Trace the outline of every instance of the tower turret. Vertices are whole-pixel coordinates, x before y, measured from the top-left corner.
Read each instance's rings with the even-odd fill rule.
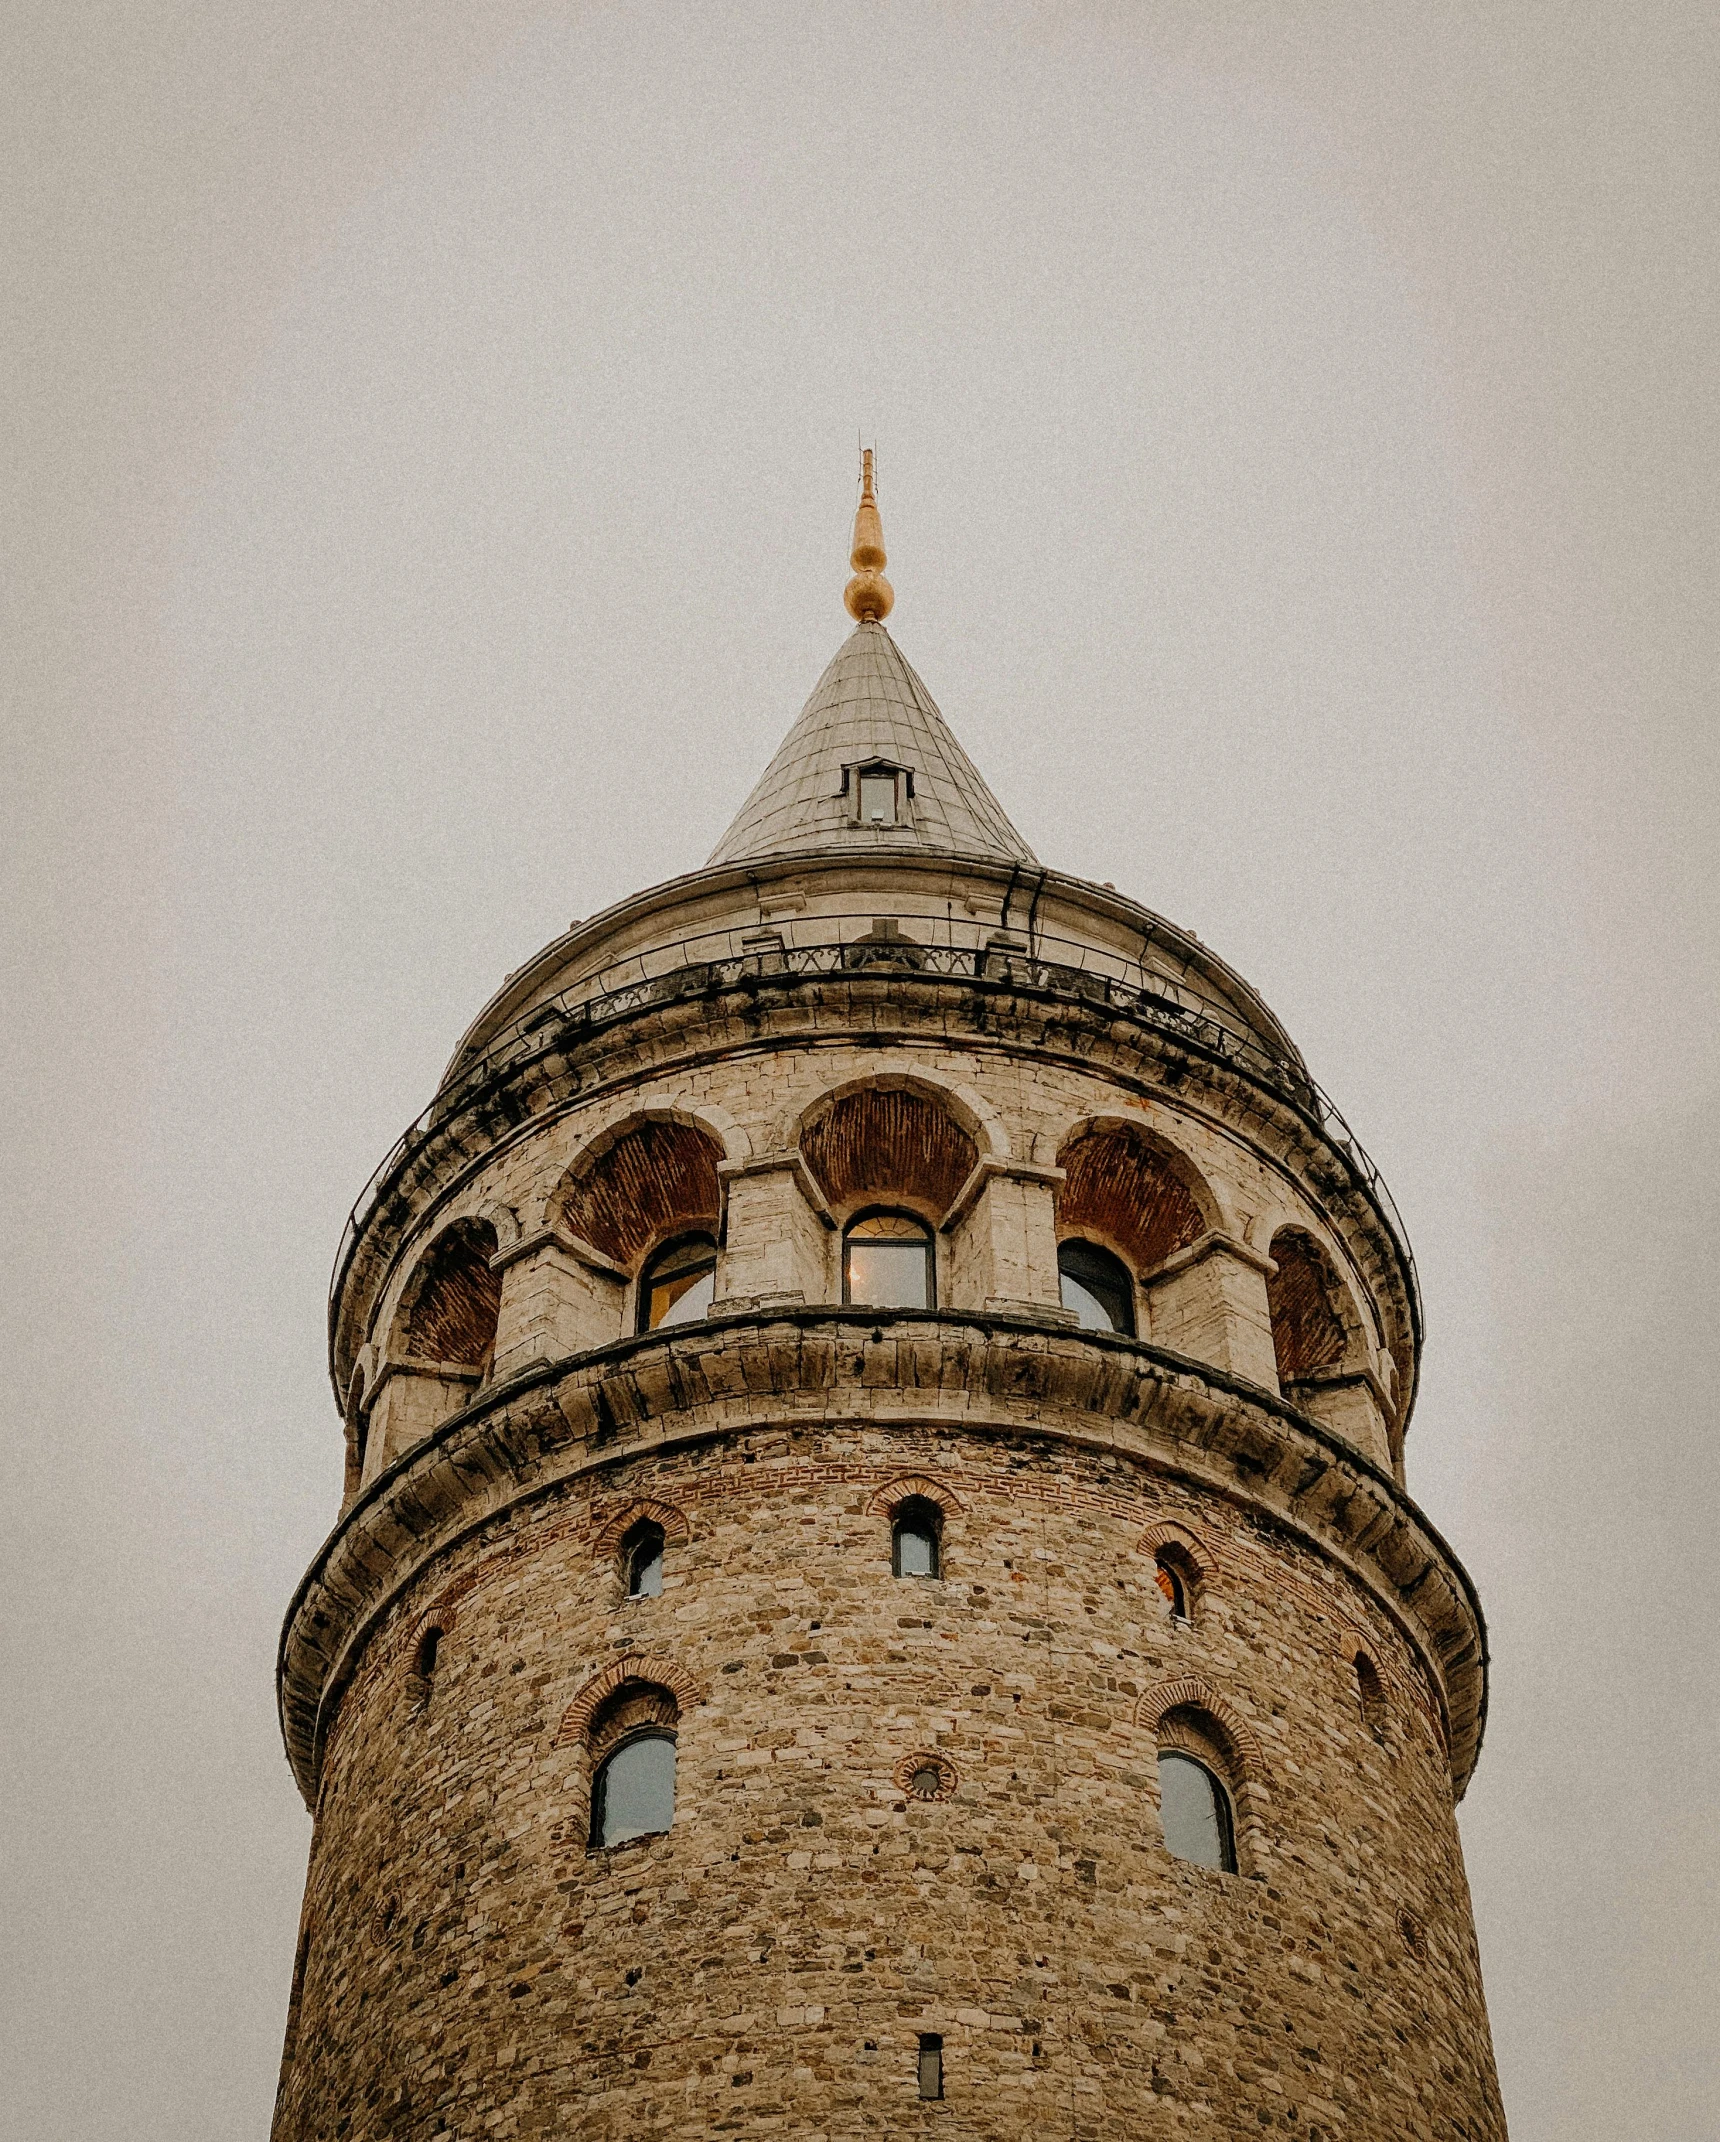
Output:
[[[705,869],[628,898],[546,948],[477,1018],[430,1105],[376,1172],[341,1243],[330,1306],[331,1371],[348,1438],[342,1514],[292,1602],[281,1642],[279,1701],[289,1757],[316,1820],[275,2130],[277,2138],[958,2134],[977,2138],[1284,2134],[1315,2142],[1504,2136],[1453,1810],[1476,1759],[1485,1704],[1485,1632],[1469,1580],[1402,1486],[1421,1327],[1414,1263],[1386,1189],[1258,995],[1194,939],[1120,895],[1038,864],[897,647],[869,455],[845,600],[857,622]]]

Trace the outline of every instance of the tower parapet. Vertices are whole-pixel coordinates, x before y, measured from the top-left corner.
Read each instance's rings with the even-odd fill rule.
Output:
[[[281,1646],[282,1727],[317,1824],[276,2135],[881,2133],[936,2117],[971,2135],[1281,2131],[1305,2137],[1503,2136],[1452,1808],[1479,1750],[1486,1637],[1468,1578],[1402,1487],[1421,1326],[1413,1261],[1386,1190],[1260,998],[1193,938],[1116,894],[1038,864],[884,629],[883,540],[868,468],[847,598],[859,621],[706,869],[626,900],[547,948],[478,1016],[430,1106],[375,1175],[343,1240],[330,1307],[331,1368],[349,1439],[343,1515],[291,1606]]]

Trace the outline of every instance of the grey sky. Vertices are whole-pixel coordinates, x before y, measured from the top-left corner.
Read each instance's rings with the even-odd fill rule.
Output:
[[[857,428],[876,437],[898,640],[1039,856],[1127,891],[1194,930],[1262,990],[1388,1175],[1422,1265],[1429,1335],[1409,1484],[1476,1574],[1493,1629],[1493,1720],[1462,1823],[1515,2142],[1707,2142],[1719,2130],[1716,1690],[1716,535],[1720,40],[1712,7],[1324,4],[608,6],[21,2],[4,29],[9,506],[5,519],[8,1408],[0,2134],[42,2142],[223,2142],[266,2133],[308,1831],[276,1739],[270,1674],[280,1611],[336,1507],[341,1449],[321,1352],[326,1278],[345,1210],[497,982],[573,916],[703,860],[838,643]]]

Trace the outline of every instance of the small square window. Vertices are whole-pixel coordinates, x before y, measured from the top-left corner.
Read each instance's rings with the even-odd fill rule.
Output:
[[[897,776],[892,772],[865,772],[859,778],[859,811],[862,825],[892,827],[897,823]]]

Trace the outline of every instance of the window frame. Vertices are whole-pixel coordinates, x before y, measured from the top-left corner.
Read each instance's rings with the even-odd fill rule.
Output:
[[[636,1287],[634,1326],[636,1335],[644,1335],[665,1328],[667,1317],[656,1323],[649,1321],[652,1292],[662,1282],[665,1271],[670,1278],[678,1276],[671,1266],[676,1253],[696,1244],[708,1245],[708,1258],[688,1267],[698,1279],[710,1272],[714,1285],[719,1256],[719,1246],[714,1235],[703,1229],[690,1229],[667,1238],[653,1249],[640,1266]]]
[[[1078,1272],[1065,1272],[1065,1254],[1086,1252],[1106,1267],[1114,1267],[1114,1274],[1106,1269],[1102,1282],[1120,1283],[1121,1302],[1126,1318],[1124,1325],[1112,1321],[1109,1327],[1112,1335],[1134,1338],[1139,1336],[1139,1316],[1136,1277],[1126,1261],[1114,1251],[1084,1235],[1073,1234],[1058,1240],[1057,1258],[1061,1301],[1062,1281],[1067,1276],[1105,1308],[1102,1296]]]
[[[1171,1744],[1158,1747],[1155,1768],[1160,1781],[1159,1813],[1161,1837],[1168,1854],[1182,1864],[1203,1867],[1206,1871],[1234,1875],[1240,1872],[1235,1811],[1229,1786],[1212,1764],[1185,1748]],[[1163,1766],[1168,1760],[1190,1765],[1205,1777],[1212,1793],[1219,1837],[1220,1864],[1216,1867],[1179,1852],[1171,1845],[1164,1821]]]
[[[652,1723],[625,1734],[612,1745],[605,1748],[592,1773],[588,1826],[588,1849],[594,1851],[613,1851],[634,1843],[670,1834],[674,1819],[679,1785],[678,1732],[660,1723]],[[667,1742],[672,1752],[674,1764],[670,1793],[669,1823],[661,1830],[636,1830],[625,1837],[609,1842],[598,1833],[607,1812],[606,1781],[615,1762],[630,1750],[649,1741]]]
[[[910,1496],[890,1512],[892,1578],[904,1581],[943,1581],[943,1514],[937,1505],[924,1496]],[[932,1568],[927,1572],[905,1571],[901,1565],[901,1541],[904,1531],[912,1531],[930,1541]]]
[[[937,1230],[923,1215],[904,1206],[868,1205],[852,1214],[843,1225],[841,1239],[841,1298],[844,1306],[886,1310],[892,1306],[858,1301],[852,1293],[851,1244],[856,1230],[869,1221],[887,1219],[907,1221],[921,1232],[926,1276],[925,1303],[900,1312],[909,1314],[934,1312],[938,1305]]]

